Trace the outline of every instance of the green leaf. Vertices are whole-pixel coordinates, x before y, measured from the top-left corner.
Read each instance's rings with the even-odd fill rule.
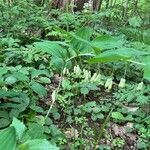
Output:
[[[87,27],[83,27],[79,29],[75,35],[71,34],[73,38],[71,42],[71,44],[75,50],[86,51],[86,52],[90,51],[91,53],[92,48],[90,44],[90,38],[93,32],[93,30],[91,28]]]
[[[56,57],[65,59],[67,57],[67,53],[66,49],[65,49],[58,44],[54,42],[46,41],[42,41],[44,42],[38,42],[34,43],[35,48],[37,48],[37,49],[47,53],[51,55]]]
[[[40,96],[38,97],[43,97],[47,96],[47,92],[45,88],[45,87],[40,84],[36,82],[32,82],[31,87],[32,90]]]
[[[24,131],[25,133],[26,127],[25,126],[21,121],[14,117],[11,125],[12,126],[16,129],[16,133],[19,140],[22,138]]]
[[[10,76],[5,79],[6,84],[12,85],[13,84],[17,82],[17,80],[14,76]]]
[[[23,144],[21,146],[20,144],[19,150],[59,150],[59,148],[49,143],[47,140],[43,139],[41,140],[38,139],[34,140],[29,140]]]
[[[63,70],[63,69],[65,65],[65,63],[63,59],[62,58],[58,58],[54,56],[52,57],[51,58],[51,62],[56,69],[60,71]]]
[[[13,76],[19,81],[29,81],[29,78],[24,74],[20,72],[17,72],[13,73]]]
[[[32,139],[44,139],[44,126],[39,124],[40,123],[31,123],[30,122],[29,127],[28,133]]]
[[[8,69],[3,67],[0,67],[0,77],[5,74],[7,73]]]
[[[1,119],[0,120],[0,128],[2,128],[6,127],[10,124],[10,120],[8,119],[3,118]]]
[[[41,83],[45,83],[46,84],[51,83],[51,80],[49,78],[45,77],[40,77],[39,80]]]
[[[35,70],[35,69],[31,71],[31,77],[32,79],[39,76],[40,75],[44,75],[48,77],[50,77],[50,75],[48,71],[49,70]]]
[[[121,60],[125,60],[124,61],[137,56],[147,55],[149,53],[142,52],[132,48],[128,48],[124,47],[125,48],[120,48],[116,50],[108,50],[90,59],[89,60],[90,63],[96,63],[100,62],[101,63],[112,62]]]
[[[120,47],[125,43],[124,39],[123,39],[119,37],[114,37],[107,35],[102,35],[102,36],[95,38],[91,43],[92,47],[93,47],[100,50],[111,49]]]
[[[124,116],[119,112],[112,112],[112,116],[110,116],[114,119],[120,120],[124,120]]]
[[[0,131],[0,150],[16,150],[16,135],[15,128],[14,127],[10,127],[8,128],[7,128],[3,130]]]
[[[142,23],[142,21],[140,17],[134,16],[136,17],[129,18],[128,20],[130,25],[134,27],[141,27]]]
[[[43,113],[44,110],[40,107],[39,106],[31,105],[30,108],[35,111],[39,113]]]
[[[70,90],[71,88],[71,84],[69,80],[65,79],[62,81],[62,87],[65,89]]]
[[[113,53],[102,53],[104,54],[100,54],[90,59],[89,58],[89,63],[93,64],[94,63],[102,63],[113,62],[123,60],[128,60],[129,58],[130,57],[123,56]]]
[[[83,87],[80,89],[81,93],[85,95],[89,93],[89,89],[85,87]]]

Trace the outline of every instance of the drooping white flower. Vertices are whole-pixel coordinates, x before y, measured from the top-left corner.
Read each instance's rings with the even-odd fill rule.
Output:
[[[111,80],[109,81],[108,90],[111,90],[113,85],[113,81]]]
[[[96,74],[95,72],[90,81],[93,82],[94,82],[97,76],[97,72]]]
[[[143,89],[143,87],[144,83],[142,82],[141,81],[138,85],[136,90],[139,91]]]
[[[125,86],[125,82],[127,81],[123,78],[121,78],[121,79],[118,86],[120,88],[124,88]]]
[[[112,82],[112,78],[108,78],[106,81],[105,85],[105,89],[106,87],[107,89]]]

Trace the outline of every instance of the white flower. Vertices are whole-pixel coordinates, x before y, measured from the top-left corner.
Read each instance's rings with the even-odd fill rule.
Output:
[[[94,82],[97,76],[97,72],[96,74],[95,72],[90,81],[93,82]]]
[[[118,86],[120,88],[124,88],[125,86],[125,82],[127,81],[123,78],[122,77]]]
[[[113,81],[111,79],[108,86],[108,90],[111,90],[112,89]]]
[[[111,78],[107,79],[107,80],[105,84],[105,88],[108,88],[112,81],[112,78]]]
[[[75,66],[74,67],[74,72],[78,77],[80,75],[82,71],[79,66],[79,65]]]
[[[100,82],[101,80],[101,75],[99,73],[95,79],[96,82]]]
[[[138,85],[136,90],[139,91],[143,89],[143,87],[144,83],[142,82],[141,81]]]

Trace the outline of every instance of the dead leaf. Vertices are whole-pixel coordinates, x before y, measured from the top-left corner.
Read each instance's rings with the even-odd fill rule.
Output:
[[[135,112],[140,108],[138,107],[129,107],[125,106],[125,107],[128,111],[129,112]]]
[[[65,134],[67,138],[73,138],[73,137],[77,138],[79,135],[78,130],[74,128],[67,128],[67,131],[65,131]]]

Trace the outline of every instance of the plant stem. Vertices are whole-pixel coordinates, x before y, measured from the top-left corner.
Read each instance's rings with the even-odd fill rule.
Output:
[[[103,124],[102,123],[102,127],[101,127],[99,132],[98,137],[94,145],[94,150],[98,149],[97,148],[96,146],[97,146],[103,135],[104,131],[106,125],[109,120],[111,114],[114,108],[113,107],[107,116]]]
[[[56,91],[54,100],[52,102],[52,104],[51,104],[45,117],[45,121],[46,119],[49,115],[52,108],[54,104],[58,93],[62,82],[63,76],[63,71],[62,69],[60,79],[57,89],[54,91]]]

